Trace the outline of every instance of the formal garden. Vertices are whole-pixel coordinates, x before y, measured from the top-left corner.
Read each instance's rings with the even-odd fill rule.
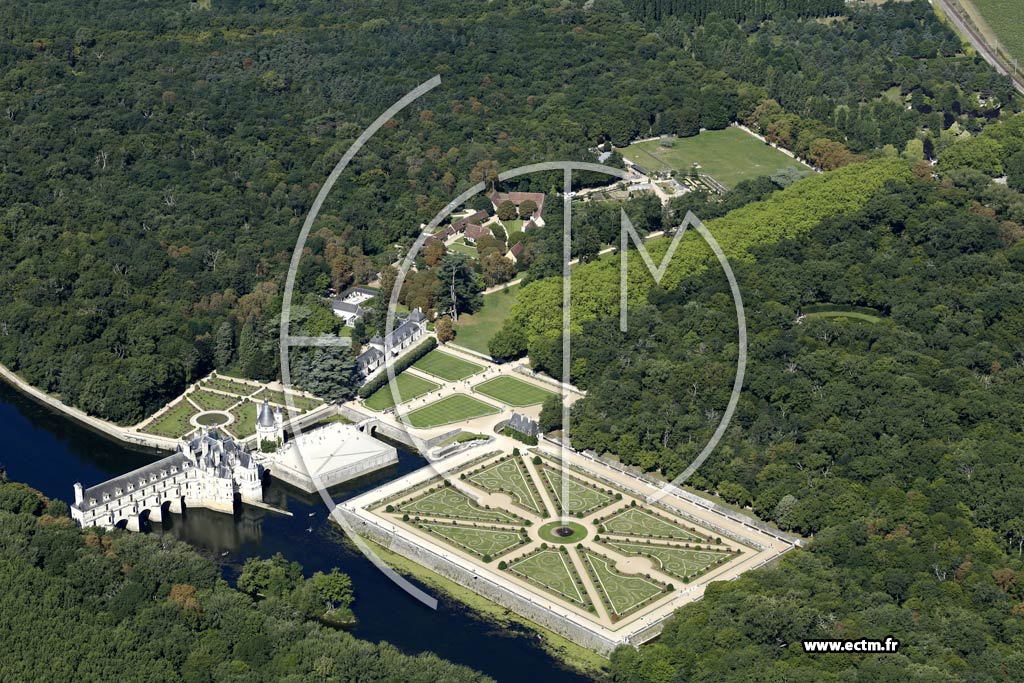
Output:
[[[276,408],[290,412],[292,416],[304,414],[323,405],[323,400],[296,392],[286,392],[272,388],[264,383],[253,382],[212,374],[199,382],[155,415],[140,424],[139,430],[144,433],[175,439],[184,438],[197,430],[197,425],[211,428],[216,427],[237,439],[245,439],[254,435],[257,407],[264,399]],[[289,401],[295,410],[289,410]]]
[[[679,588],[744,556],[752,549],[732,538],[725,538],[663,504],[642,499],[634,492],[608,483],[580,464],[564,466],[559,458],[536,450],[524,455],[515,449],[512,454],[492,453],[474,458],[446,475],[392,494],[376,503],[376,513],[462,556],[470,563],[489,567],[524,587],[571,609],[581,617],[612,627],[662,603]],[[559,517],[563,495],[568,503],[569,517]]]

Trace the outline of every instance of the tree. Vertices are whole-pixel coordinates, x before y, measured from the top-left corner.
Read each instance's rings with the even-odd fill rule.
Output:
[[[518,214],[514,203],[507,199],[499,203],[496,208],[496,214],[500,221],[512,220],[516,219]]]
[[[259,349],[255,333],[253,320],[249,319],[245,323],[242,328],[240,333],[238,347],[238,360],[243,372],[249,373],[249,369],[254,365]]]
[[[563,412],[563,406],[561,397],[557,395],[551,395],[546,398],[543,403],[539,418],[539,424],[541,431],[545,433],[555,431],[562,428]]]
[[[1014,154],[1007,159],[1005,163],[1005,170],[1007,177],[1007,183],[1009,187],[1019,192],[1024,192],[1024,150]]]
[[[457,252],[446,255],[437,269],[436,299],[438,311],[450,314],[453,320],[457,322],[459,313],[472,313],[480,309],[483,303],[482,293],[484,288],[482,281],[472,269],[466,256]]]
[[[488,349],[493,358],[504,359],[511,359],[519,357],[525,354],[527,350],[526,337],[522,330],[516,327],[503,326],[488,342]]]
[[[226,320],[221,323],[217,329],[215,344],[214,357],[215,366],[219,369],[224,369],[229,366],[234,355],[234,334],[231,322]]]
[[[444,344],[455,339],[455,333],[451,318],[447,316],[442,316],[435,321],[435,333],[440,344]]]
[[[296,360],[293,372],[295,383],[304,389],[332,403],[342,403],[355,397],[362,380],[354,355],[350,347],[319,347],[307,351]]]
[[[515,264],[497,251],[492,250],[480,257],[480,265],[483,279],[486,285],[493,286],[509,281],[515,276]]]
[[[538,207],[535,201],[529,199],[525,199],[520,204],[518,208],[518,216],[524,220],[529,220],[537,209]]]
[[[330,573],[316,572],[311,579],[314,588],[317,594],[327,607],[327,612],[339,609],[348,609],[353,599],[353,592],[351,579],[348,575],[340,572],[337,568],[333,568]]]

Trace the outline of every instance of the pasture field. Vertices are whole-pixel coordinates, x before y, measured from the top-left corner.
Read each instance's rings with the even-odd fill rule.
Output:
[[[483,366],[457,357],[439,350],[434,349],[412,365],[417,370],[450,382],[457,381],[467,378],[484,370]]]
[[[961,4],[973,18],[980,13],[982,22],[974,21],[988,44],[997,43],[1015,59],[1024,59],[1024,4],[1017,0],[959,0]],[[993,34],[997,41],[992,40]]]
[[[522,407],[540,404],[547,398],[555,394],[553,392],[517,378],[508,376],[500,376],[485,381],[474,386],[475,391],[510,406],[517,407]]]
[[[703,132],[695,136],[684,138],[672,138],[672,147],[662,147],[660,140],[650,140],[634,143],[619,151],[627,158],[651,172],[672,170],[680,174],[689,174],[694,162],[699,163],[699,173],[710,175],[729,189],[741,181],[773,174],[789,167],[808,174],[813,171],[803,164],[736,127],[730,127],[723,130]]]

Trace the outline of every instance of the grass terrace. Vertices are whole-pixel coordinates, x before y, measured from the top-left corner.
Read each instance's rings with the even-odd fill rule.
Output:
[[[444,398],[412,411],[407,416],[410,424],[415,428],[426,429],[468,420],[500,412],[498,408],[464,394],[453,394]]]
[[[255,432],[255,423],[257,412],[257,407],[255,403],[251,401],[247,401],[240,404],[230,411],[235,420],[232,423],[227,429],[240,439],[244,439],[252,436]]]
[[[506,376],[499,376],[481,383],[474,386],[474,391],[489,397],[509,406],[521,407],[541,404],[547,398],[555,394],[555,392],[542,388],[531,383],[514,377]]]
[[[420,371],[450,382],[459,381],[483,371],[484,367],[480,365],[457,357],[439,350],[435,349],[412,365]]]
[[[438,389],[440,385],[418,376],[410,373],[401,373],[394,379],[400,398],[403,402],[408,401]],[[363,405],[372,410],[379,412],[392,408],[395,404],[391,386],[386,384],[363,401]]]

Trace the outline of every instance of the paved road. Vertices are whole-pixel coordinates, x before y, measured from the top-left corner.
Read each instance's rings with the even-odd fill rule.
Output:
[[[955,7],[955,3],[950,0],[931,0],[953,24],[958,32],[969,41],[972,46],[982,55],[984,59],[1000,73],[1004,75],[1010,75],[993,48],[989,46],[979,32],[967,21],[961,16]],[[1024,94],[1024,81],[1014,76],[1010,76],[1015,88],[1020,92]]]

